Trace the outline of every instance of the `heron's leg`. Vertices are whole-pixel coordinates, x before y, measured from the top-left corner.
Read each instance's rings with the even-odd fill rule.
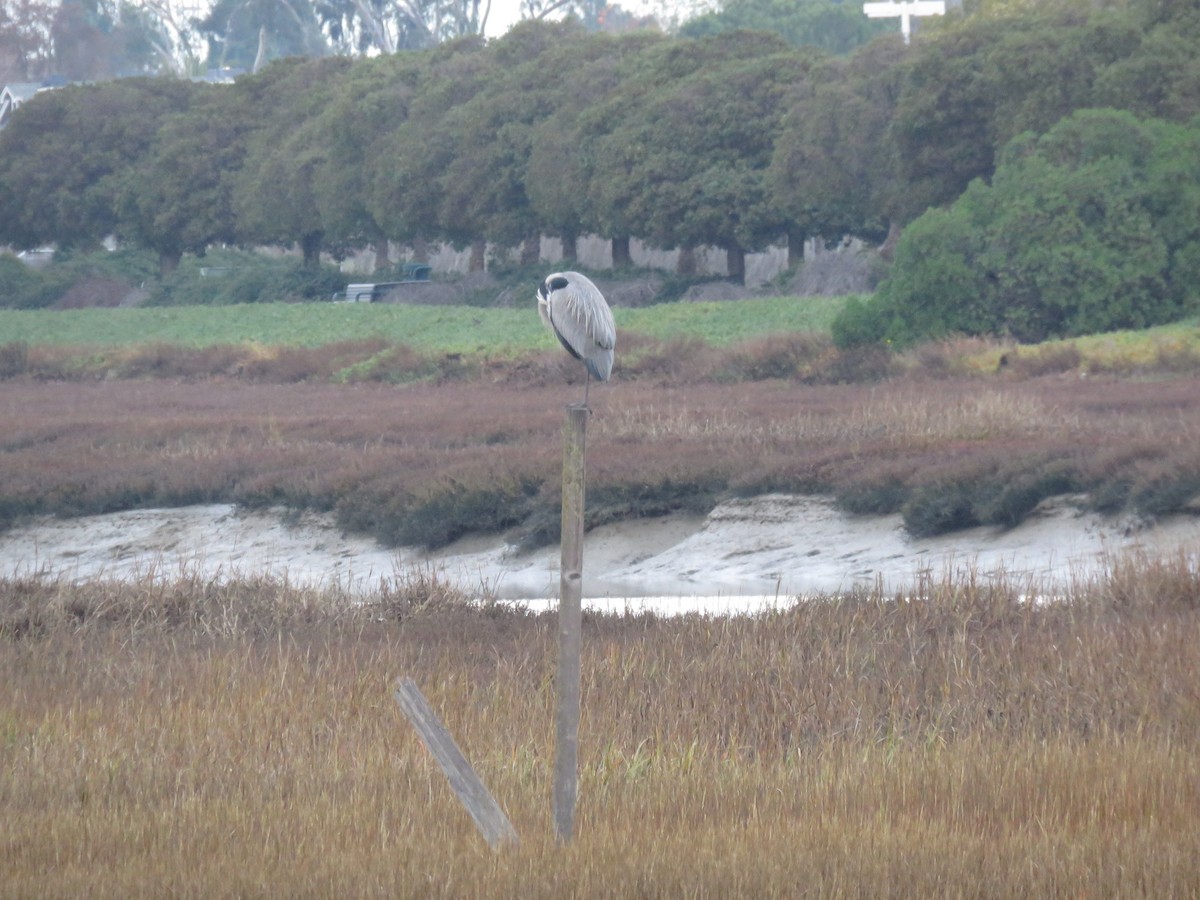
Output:
[[[585,369],[585,394],[583,404],[584,408],[588,408],[588,396],[590,385],[590,371]]]

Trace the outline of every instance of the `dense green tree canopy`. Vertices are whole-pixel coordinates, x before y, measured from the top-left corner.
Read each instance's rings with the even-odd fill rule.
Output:
[[[442,197],[439,217],[447,231],[487,239],[508,247],[539,234],[544,225],[529,200],[526,186],[539,176],[528,167],[536,125],[554,114],[564,95],[561,87],[575,66],[575,48],[585,43],[585,34],[579,25],[530,22],[517,26],[488,50],[485,67],[480,70],[481,85],[474,95],[448,112],[439,125],[454,134],[454,154],[440,176]]]
[[[765,181],[786,89],[804,77],[812,63],[808,55],[795,52],[777,38],[761,32],[732,32],[708,38],[662,43],[638,57],[639,75],[629,79],[603,104],[585,137],[589,189],[603,221],[626,222],[629,231],[660,247],[714,245],[731,250],[731,275],[738,272],[737,253],[759,248],[788,229]]]
[[[861,4],[847,0],[729,0],[720,10],[693,18],[680,27],[680,35],[687,37],[704,37],[729,31],[748,30],[777,33],[794,47],[808,46],[816,47],[834,54],[846,54],[868,42],[872,38],[896,29],[894,22],[867,19],[862,13]]]
[[[629,237],[627,226],[615,227],[602,219],[588,190],[584,189],[585,177],[594,160],[594,145],[602,131],[595,122],[619,115],[619,106],[609,104],[598,117],[602,102],[616,91],[639,56],[664,40],[661,35],[647,31],[636,31],[617,36],[601,34],[574,41],[562,49],[570,62],[557,85],[558,99],[554,112],[533,126],[526,191],[537,217],[549,233],[562,236],[569,252],[575,238],[590,231],[611,238]]]
[[[976,17],[941,30],[936,39],[925,42],[902,63],[902,90],[891,127],[901,176],[908,185],[906,219],[931,206],[949,203],[975,178],[991,176],[997,151],[1012,137],[1027,130],[1044,131],[1073,110],[1097,105],[1097,82],[1108,67],[1137,53],[1142,39],[1137,17],[1127,13],[1098,12],[1086,18],[1071,10],[1056,9],[1015,18]]]
[[[203,256],[209,244],[234,242],[237,236],[231,201],[232,173],[240,171],[245,151],[245,124],[231,110],[233,95],[223,88],[197,84],[195,96],[186,113],[181,112],[168,116],[148,149],[142,164],[125,172],[116,191],[116,210],[119,222],[117,234],[123,240],[158,251],[163,272],[173,271],[186,251]]]
[[[1041,137],[1028,133],[1017,137],[1005,149],[991,184],[978,179],[950,208],[929,210],[909,227],[897,247],[894,268],[877,295],[858,338],[887,336],[902,341],[959,332],[970,334],[1007,333],[1023,341],[1164,323],[1200,309],[1196,278],[1200,273],[1200,129],[1154,120],[1140,121],[1127,111],[1083,110],[1069,116]]]
[[[247,134],[245,158],[234,179],[232,202],[240,238],[245,243],[287,246],[299,242],[307,262],[315,263],[326,236],[317,205],[315,180],[330,151],[328,141],[305,125],[328,108],[338,75],[345,73],[351,62],[344,57],[319,60],[295,58],[274,66],[270,85],[255,105],[260,117],[255,127]]]
[[[900,91],[898,60],[905,51],[900,41],[877,41],[847,60],[830,60],[790,88],[766,183],[776,203],[787,217],[795,240],[807,235],[823,235],[832,239],[848,234],[882,241],[899,204],[897,196],[902,190],[887,133]]]
[[[444,174],[455,159],[458,137],[449,113],[473,99],[485,86],[489,67],[484,43],[476,38],[466,38],[440,45],[424,54],[423,71],[409,104],[407,117],[389,134],[382,137],[371,169],[372,196],[368,199],[368,208],[390,237],[406,241],[443,239],[462,246],[471,242],[477,235],[444,219]]]
[[[388,232],[384,226],[385,219],[374,206],[371,182],[377,167],[394,167],[395,161],[386,155],[381,145],[404,122],[421,74],[419,54],[394,54],[359,63],[338,80],[327,107],[304,124],[304,130],[311,132],[308,142],[323,142],[327,151],[314,174],[314,194],[320,220],[327,239],[337,245],[372,244],[376,250],[376,268],[388,267]]]
[[[160,78],[134,78],[44,92],[19,111],[19,117],[0,134],[0,183],[4,186],[0,216],[0,241],[26,248],[53,241],[64,247],[98,245],[105,237],[122,231],[115,202],[122,185],[143,165],[157,133],[173,115],[185,114],[196,91],[189,82]]]

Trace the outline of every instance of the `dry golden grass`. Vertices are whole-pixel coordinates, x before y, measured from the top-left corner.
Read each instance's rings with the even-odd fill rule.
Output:
[[[1200,575],[1193,560],[1115,559],[1107,575],[1076,586],[1069,601],[1035,607],[1017,598],[1035,586],[929,579],[906,598],[869,595],[822,598],[757,618],[585,616],[578,839],[566,848],[552,841],[549,810],[556,632],[554,618],[467,605],[432,573],[381,586],[365,605],[267,580],[222,585],[193,578],[119,585],[0,580],[0,893],[10,896],[767,897],[798,896],[1195,896],[1200,893]],[[522,834],[521,847],[491,854],[391,698],[391,683],[401,675],[414,677]]]

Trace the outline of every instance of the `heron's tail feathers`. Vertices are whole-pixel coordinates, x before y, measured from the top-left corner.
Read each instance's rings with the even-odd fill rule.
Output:
[[[601,381],[608,381],[612,371],[614,360],[614,353],[612,349],[600,350],[590,356],[582,359],[591,377]]]

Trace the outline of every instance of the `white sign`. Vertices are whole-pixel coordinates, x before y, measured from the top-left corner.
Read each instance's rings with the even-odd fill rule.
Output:
[[[910,42],[911,26],[911,16],[944,15],[945,11],[945,0],[909,0],[909,2],[874,2],[864,4],[863,10],[867,17],[871,18],[890,17],[900,17],[902,33],[906,45]]]

